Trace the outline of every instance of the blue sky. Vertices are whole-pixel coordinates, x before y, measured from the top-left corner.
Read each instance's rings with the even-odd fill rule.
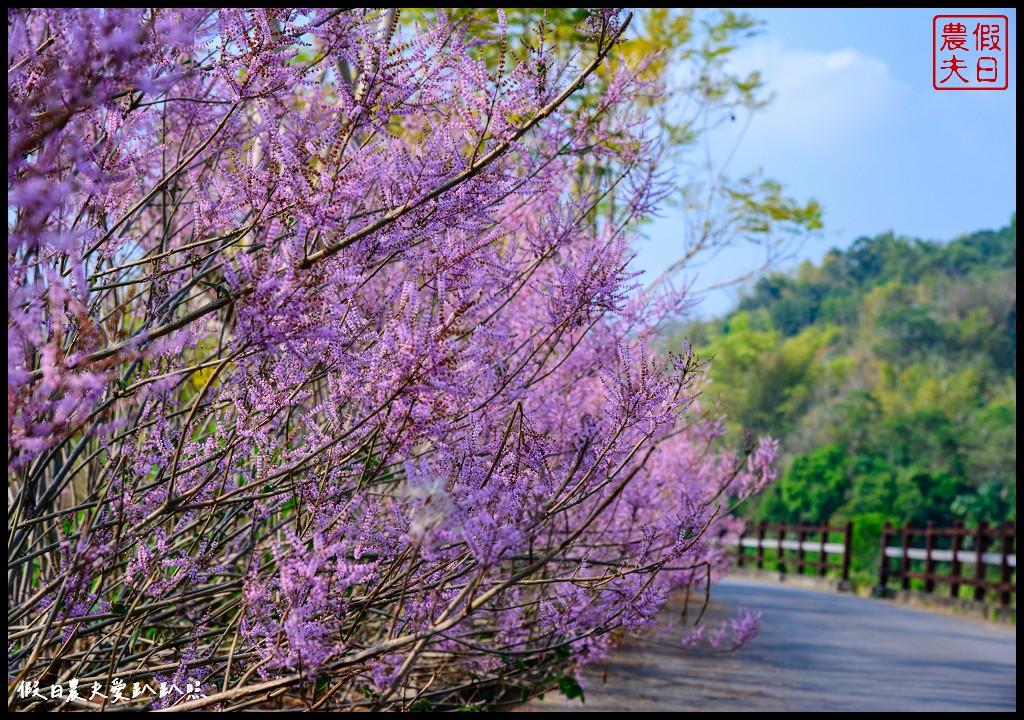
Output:
[[[1016,207],[1016,18],[1014,9],[966,10],[901,10],[855,9],[784,10],[756,9],[748,13],[766,22],[760,35],[735,52],[736,70],[760,70],[775,99],[769,108],[757,113],[736,147],[737,131],[743,122],[711,137],[710,153],[723,158],[736,146],[728,171],[737,176],[762,167],[766,176],[781,181],[789,195],[799,199],[816,198],[824,207],[825,230],[805,241],[790,268],[803,259],[819,260],[831,247],[847,248],[857,237],[891,231],[899,235],[944,241],[979,229],[1004,227]],[[1004,91],[935,91],[932,86],[932,17],[960,12],[967,14],[1001,14],[1009,16],[1009,88]],[[668,209],[649,227],[633,265],[651,279],[678,257],[681,215]],[[760,263],[749,247],[720,255],[688,273],[698,288],[743,274]],[[705,316],[725,313],[739,296],[736,289],[712,291],[696,312]]]

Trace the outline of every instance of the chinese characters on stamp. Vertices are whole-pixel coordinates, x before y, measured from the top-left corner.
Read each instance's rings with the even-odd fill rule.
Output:
[[[938,90],[1004,90],[1008,88],[1008,18],[1004,15],[936,15],[933,19],[933,87]]]

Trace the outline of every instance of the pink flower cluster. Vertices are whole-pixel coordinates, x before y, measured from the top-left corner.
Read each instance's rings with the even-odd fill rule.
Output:
[[[309,680],[313,701],[337,707],[407,707],[421,698],[440,702],[498,679],[544,680],[546,662],[586,662],[607,653],[616,627],[646,628],[671,591],[701,584],[726,565],[722,540],[737,528],[725,508],[772,479],[775,447],[766,441],[745,456],[714,452],[721,424],[696,402],[703,366],[686,346],[667,360],[651,350],[662,326],[690,303],[682,292],[641,292],[628,269],[631,230],[668,190],[654,167],[654,133],[638,99],[657,95],[638,68],[607,63],[629,22],[618,10],[593,11],[578,33],[586,39],[575,52],[511,38],[500,12],[483,35],[461,14],[406,21],[394,10],[9,10],[9,528],[11,557],[9,671],[14,680],[49,671],[109,680],[129,666],[133,676],[201,678],[208,708]],[[735,640],[750,635],[745,621],[732,629]],[[579,102],[575,89],[600,87]]]

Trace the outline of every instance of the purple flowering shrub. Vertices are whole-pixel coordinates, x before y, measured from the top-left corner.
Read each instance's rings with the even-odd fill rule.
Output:
[[[681,291],[641,292],[627,270],[630,230],[665,195],[665,181],[655,170],[651,127],[637,99],[657,95],[638,68],[607,63],[629,22],[615,10],[594,11],[581,30],[588,40],[574,53],[512,49],[499,12],[493,38],[481,41],[452,19],[406,26],[391,11],[8,10],[8,266],[9,680],[149,681],[201,686],[181,707],[230,707],[281,695],[329,708],[440,706],[556,685],[561,671],[605,655],[618,628],[647,628],[670,591],[702,585],[725,565],[722,539],[737,529],[727,507],[772,480],[775,448],[768,440],[733,455],[712,450],[722,424],[696,401],[703,365],[686,346],[666,361],[651,350],[660,326],[690,302]],[[480,58],[482,42],[500,44],[497,69]],[[575,90],[602,83],[586,103],[573,100]]]

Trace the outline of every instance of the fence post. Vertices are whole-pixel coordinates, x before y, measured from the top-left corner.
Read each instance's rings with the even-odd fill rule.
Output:
[[[783,542],[786,532],[786,526],[783,522],[778,525],[778,559],[779,571],[782,575],[786,573],[786,566],[784,560],[784,553]]]
[[[764,541],[767,522],[766,520],[762,520],[759,524],[758,529],[758,543],[756,551],[756,566],[758,570],[763,569],[764,561]]]
[[[981,519],[976,532],[976,553],[974,585],[974,589],[973,596],[976,601],[980,601],[984,599],[985,591],[985,566],[983,557],[985,549],[987,537],[987,529],[988,523]]]
[[[910,569],[910,561],[909,553],[911,537],[909,525],[904,525],[901,545],[902,549],[902,555],[900,563],[901,588],[905,590],[909,589],[910,579],[908,576]]]
[[[826,573],[826,562],[827,556],[825,548],[829,533],[829,527],[827,523],[822,523],[820,527],[820,545],[817,568],[819,577],[824,577]]]
[[[849,581],[852,551],[852,521],[847,520],[844,529],[844,547],[842,565],[842,581]]]
[[[962,541],[964,533],[963,526],[963,522],[958,520],[954,522],[951,546],[952,557],[950,574],[952,579],[950,589],[950,597],[955,598],[959,598],[960,582],[960,577],[962,570],[959,554],[962,548]]]
[[[797,563],[796,572],[797,575],[804,575],[805,555],[803,544],[806,538],[806,531],[802,523],[799,527],[797,535],[798,537]]]
[[[737,559],[736,561],[737,567],[742,567],[745,549],[743,543],[746,527],[745,523],[743,529],[739,532],[737,552]]]
[[[934,565],[933,552],[935,548],[935,540],[936,538],[934,521],[927,521],[925,531],[925,543],[924,592],[929,593],[934,592],[935,583],[934,580]]]
[[[1010,578],[1010,568],[1008,562],[1008,558],[1010,551],[1011,542],[1015,541],[1015,527],[1013,521],[1005,521],[1002,531],[1003,533],[1002,541],[1000,571],[1000,580],[999,601],[1001,606],[1009,606],[1010,602],[1010,592],[1009,588]]]
[[[880,572],[879,583],[882,588],[886,588],[889,578],[889,559],[886,552],[892,531],[892,525],[887,519],[883,524],[881,535],[880,558]]]

